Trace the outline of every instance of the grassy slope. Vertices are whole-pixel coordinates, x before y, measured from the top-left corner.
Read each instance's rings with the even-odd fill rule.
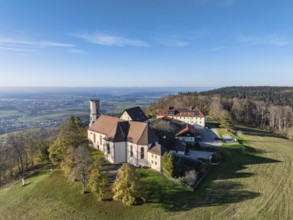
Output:
[[[96,202],[90,193],[85,195],[80,195],[80,184],[68,182],[59,171],[50,172],[44,169],[40,174],[30,179],[31,184],[22,188],[19,183],[5,189],[0,190],[0,215],[5,219],[15,219],[19,216],[23,219],[94,219],[164,219],[244,219],[289,219],[293,214],[292,199],[293,179],[292,171],[293,151],[293,144],[287,140],[275,137],[266,132],[240,127],[244,146],[240,145],[227,144],[223,146],[226,158],[222,164],[214,168],[205,181],[195,192],[190,192],[182,187],[171,182],[161,175],[148,169],[140,169],[139,171],[145,184],[147,203],[141,206],[131,207],[125,207],[119,202],[106,201],[102,203]]]

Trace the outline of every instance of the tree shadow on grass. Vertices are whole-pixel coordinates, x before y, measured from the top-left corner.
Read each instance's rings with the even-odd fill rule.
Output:
[[[189,191],[182,186],[177,184],[168,184],[164,182],[152,181],[149,178],[145,185],[146,189],[145,190],[147,202],[152,203],[156,206],[162,207],[167,211],[172,212],[189,210],[198,207],[205,207],[216,206],[224,204],[229,204],[236,203],[256,198],[262,195],[258,192],[250,191],[245,189],[246,186],[238,182],[237,179],[242,178],[254,178],[255,174],[251,172],[245,172],[248,166],[258,164],[279,163],[280,161],[258,155],[250,151],[254,150],[249,148],[247,153],[245,147],[235,144],[235,146],[231,145],[231,147],[225,148],[225,159],[220,165],[213,168],[204,181],[204,185],[201,186],[193,192]]]
[[[219,206],[217,205],[236,203],[247,200],[256,198],[262,194],[246,190],[241,190],[244,186],[241,184],[230,181],[227,181],[210,184],[210,187],[202,189],[201,195],[205,195],[202,199],[197,196],[198,192],[196,191],[192,192],[187,190],[180,190],[173,186],[169,187],[163,186],[157,184],[145,191],[148,192],[147,201],[149,203],[153,203],[155,206],[162,207],[169,212],[186,211],[198,207],[202,207]]]
[[[266,131],[255,128],[244,127],[240,126],[236,126],[237,131],[239,131],[243,133],[244,134],[250,135],[252,136],[269,137],[274,137],[286,139],[284,136],[277,134],[276,134]]]
[[[216,179],[226,179],[243,178],[247,178],[252,177],[256,174],[248,172],[242,172],[250,165],[262,164],[275,163],[279,163],[283,161],[281,161],[261,156],[259,154],[264,152],[255,149],[248,146],[244,146],[244,148],[236,148],[226,149],[224,150],[228,152],[228,156],[227,154],[225,160],[222,165],[223,166],[218,167],[219,171],[218,170],[219,174]]]
[[[219,175],[218,179],[234,179],[243,178],[247,178],[255,176],[255,174],[251,172],[238,172],[236,171],[228,175],[222,176],[224,177],[220,176]]]

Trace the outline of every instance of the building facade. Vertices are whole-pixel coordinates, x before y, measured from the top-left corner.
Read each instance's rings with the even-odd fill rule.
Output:
[[[158,115],[157,118],[162,118],[167,116],[167,117],[181,121],[188,124],[192,125],[196,128],[202,129],[205,128],[206,118],[202,112],[198,109],[189,107],[191,108],[183,107],[179,108],[169,107],[169,108],[161,110]]]
[[[88,128],[88,139],[93,143],[93,147],[103,152],[108,161],[115,164],[119,164],[127,162],[136,166],[150,167],[160,172],[162,171],[162,157],[166,150],[165,148],[158,143],[158,137],[153,132],[148,123],[133,121],[129,121],[114,117],[102,115]]]

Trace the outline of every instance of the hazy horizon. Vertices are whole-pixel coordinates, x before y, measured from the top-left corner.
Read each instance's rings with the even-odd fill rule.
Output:
[[[208,91],[214,88],[200,87],[0,87],[0,97],[5,97],[9,96],[18,97],[18,96],[23,97],[23,95],[46,94],[69,94],[73,95],[75,94],[87,96],[101,96],[99,95],[106,96],[118,96],[136,94],[140,94],[144,95],[149,94],[161,96],[165,95],[176,94],[179,92],[199,92]]]

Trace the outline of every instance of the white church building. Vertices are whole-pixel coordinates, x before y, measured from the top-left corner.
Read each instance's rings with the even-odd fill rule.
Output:
[[[120,118],[104,115],[100,115],[100,102],[97,98],[90,100],[90,122],[88,132],[88,138],[92,143],[94,148],[104,152],[105,157],[110,163],[119,164],[126,162],[138,166],[150,167],[160,172],[162,171],[162,159],[163,155],[166,151],[166,149],[158,143],[158,138],[154,133],[147,122],[147,118],[141,109],[138,107],[127,109],[122,113]]]

